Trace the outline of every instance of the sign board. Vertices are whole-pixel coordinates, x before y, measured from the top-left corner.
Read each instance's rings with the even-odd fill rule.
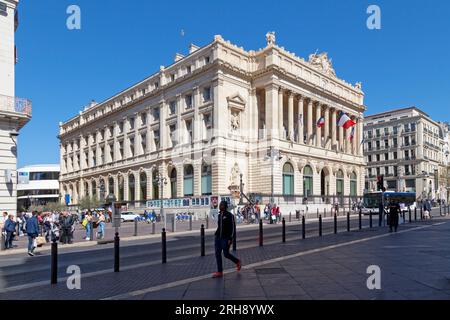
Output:
[[[29,172],[18,172],[18,184],[29,184]]]
[[[112,227],[115,228],[119,228],[121,225],[121,210],[122,204],[118,203],[114,203],[114,205],[112,208]]]
[[[64,200],[65,198],[65,204],[68,205],[70,204],[71,200],[71,198],[69,194],[65,194]]]

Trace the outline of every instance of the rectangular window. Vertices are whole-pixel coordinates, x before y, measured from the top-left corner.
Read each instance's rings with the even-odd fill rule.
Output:
[[[209,87],[205,87],[207,88],[203,88],[203,102],[207,102],[211,100],[211,88]]]
[[[110,144],[109,147],[110,161],[113,162],[114,160],[114,145],[112,144]]]
[[[393,128],[393,134],[397,135],[398,133],[398,128],[399,127],[395,126]]]
[[[123,154],[124,156],[123,151],[123,141],[120,141],[119,144],[119,155],[120,159],[123,159]]]
[[[381,159],[380,158],[380,154],[377,154],[376,157],[378,163]]]
[[[141,137],[141,145],[142,153],[146,153],[147,149],[147,135],[144,133],[142,133],[140,139]]]
[[[158,121],[160,117],[160,111],[159,107],[156,107],[152,109],[153,121]]]
[[[393,146],[396,148],[398,146],[398,142],[397,138],[394,138],[393,141]]]
[[[393,154],[393,158],[394,160],[397,159],[398,154],[396,153],[398,152],[394,152]]]
[[[192,143],[192,120],[186,120],[186,125],[187,137],[187,141],[185,142],[189,143]]]
[[[135,150],[134,145],[134,138],[132,137],[133,138],[129,138],[130,153],[130,157],[134,157],[134,150],[135,152],[134,148]]]
[[[169,126],[169,130],[170,138],[172,143],[172,147],[175,147],[177,144],[176,129],[176,125],[171,125]]]
[[[154,134],[154,138],[155,148],[158,149],[160,148],[160,131],[158,130],[156,130],[152,133]]]
[[[170,80],[171,82],[175,81],[175,74],[171,74],[170,76]]]
[[[135,120],[134,118],[130,118],[129,120],[129,124],[130,130],[134,130],[135,126]]]
[[[370,130],[366,133],[368,133],[368,137],[369,139],[373,137],[373,132],[374,131]]]
[[[372,155],[368,155],[368,162],[372,162]]]
[[[142,113],[140,117],[141,119],[141,126],[145,126],[147,123],[147,115],[146,113]]]
[[[189,74],[192,72],[192,67],[191,66],[187,66],[186,69],[186,73]]]
[[[385,159],[383,160],[388,161],[389,159],[389,153],[385,153],[384,157]]]
[[[398,167],[396,166],[392,167],[394,168],[394,176],[398,176]]]
[[[124,123],[123,122],[119,122],[118,126],[119,134],[122,134],[123,133],[123,129]]]
[[[175,101],[171,101],[169,104],[169,111],[170,113],[168,114],[172,115],[176,114],[177,110],[177,102]]]
[[[185,96],[185,108],[187,109],[191,109],[193,105],[192,102],[193,98],[192,100],[192,96],[193,95],[189,94]]]

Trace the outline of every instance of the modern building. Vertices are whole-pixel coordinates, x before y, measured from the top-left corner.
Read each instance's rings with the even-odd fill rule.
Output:
[[[58,202],[60,198],[59,187],[59,180],[60,168],[59,164],[44,164],[42,165],[31,165],[18,169],[18,179],[17,192],[18,210],[22,210],[27,209],[31,206],[45,205],[51,202]]]
[[[389,190],[400,191],[416,192],[418,199],[428,198],[437,200],[441,198],[441,183],[447,183],[439,180],[439,169],[444,165],[445,157],[443,151],[444,144],[443,133],[440,125],[429,117],[426,113],[415,107],[408,107],[384,112],[366,117],[364,127],[364,153],[367,163],[366,183],[365,190],[374,191],[377,187],[377,177],[384,176],[384,187]]]
[[[84,196],[114,193],[117,199],[149,206],[150,200],[159,199],[161,186],[164,199],[193,199],[191,203],[198,203],[196,197],[229,195],[240,188],[241,178],[244,192],[267,203],[272,197],[282,206],[329,205],[333,197],[361,197],[364,187],[364,172],[365,166],[361,141],[363,130],[364,94],[359,83],[352,85],[338,78],[326,53],[312,54],[307,61],[276,45],[274,32],[266,35],[267,46],[257,51],[247,51],[218,36],[209,44],[201,48],[191,44],[188,56],[177,54],[172,65],[160,68],[158,72],[101,103],[94,104],[60,125],[61,194],[69,196],[73,205]],[[354,127],[346,129],[337,125],[341,112],[356,122]],[[323,126],[316,126],[320,119]]]
[[[15,41],[15,32],[18,26],[18,12],[16,8],[18,4],[18,0],[0,0],[0,212],[16,213],[17,200],[16,198],[17,176],[16,172],[17,166],[17,147],[19,130],[31,119],[31,102],[26,99],[19,98],[15,96],[15,66],[17,59]]]

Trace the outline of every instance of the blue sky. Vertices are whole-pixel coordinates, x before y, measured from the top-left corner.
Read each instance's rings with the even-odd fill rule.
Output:
[[[232,0],[198,1],[90,0],[22,0],[20,4],[20,25],[16,35],[19,59],[16,69],[16,95],[33,100],[33,119],[21,132],[19,140],[19,166],[31,164],[59,162],[58,123],[72,117],[91,100],[101,101],[159,70],[159,66],[171,64],[176,52],[186,53],[189,44],[206,45],[216,33],[248,50],[264,47],[266,31],[276,31],[278,44],[304,58],[318,49],[329,53],[339,77],[351,83],[362,81],[368,114],[394,108],[415,105],[426,111],[436,120],[450,121],[450,64],[449,60],[450,2],[446,0],[422,1],[418,0],[372,1],[353,0],[241,1]],[[71,30],[66,29],[66,9],[71,3],[81,7],[82,30]],[[380,5],[382,17],[382,30],[370,30],[366,28],[367,7],[372,4]]]

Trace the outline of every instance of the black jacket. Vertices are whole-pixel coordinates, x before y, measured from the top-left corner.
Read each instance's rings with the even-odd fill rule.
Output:
[[[218,216],[218,226],[215,235],[217,238],[231,240],[233,239],[235,230],[235,222],[233,214],[227,211],[223,212],[225,213],[220,213]]]

